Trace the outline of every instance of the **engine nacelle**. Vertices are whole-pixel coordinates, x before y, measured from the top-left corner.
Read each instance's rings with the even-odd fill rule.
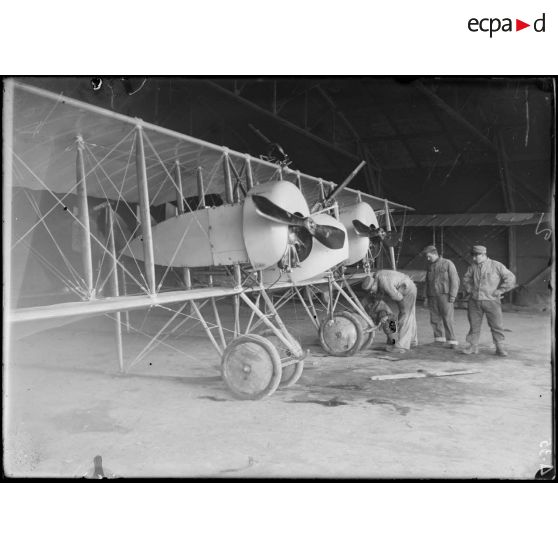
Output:
[[[201,267],[240,264],[250,264],[256,269],[260,270],[276,264],[287,251],[289,231],[288,225],[276,222],[259,215],[250,196],[254,193],[266,197],[288,211],[306,217],[309,212],[308,206],[300,190],[289,181],[275,181],[256,186],[243,202],[201,209],[174,217],[152,226],[154,261],[156,265],[182,267]],[[141,261],[144,257],[142,235],[132,241],[123,253]]]
[[[320,275],[347,259],[349,252],[349,248],[347,232],[343,224],[331,216],[326,214],[319,214],[312,217],[313,221],[319,225],[327,225],[335,227],[345,232],[345,240],[342,248],[338,249],[332,249],[328,248],[314,238],[310,240],[312,243],[310,253],[298,266],[294,267],[289,271],[282,270],[276,265],[264,271],[263,274],[264,284],[270,285],[279,282],[285,282],[289,281],[295,283],[309,279]]]
[[[346,228],[348,236],[348,258],[344,265],[352,265],[362,260],[366,255],[369,248],[370,241],[367,236],[358,236],[352,224],[352,220],[358,220],[367,226],[374,225],[377,229],[379,226],[377,218],[373,209],[368,203],[362,202],[358,202],[357,204],[340,208],[339,215],[339,219]]]
[[[285,253],[287,248],[289,232],[288,225],[275,222],[257,213],[255,205],[251,198],[252,194],[263,196],[289,212],[304,217],[309,216],[309,209],[306,201],[300,190],[293,183],[286,181],[278,181],[261,184],[252,189],[244,202],[243,213],[243,236],[248,258],[254,269],[261,270],[269,267],[279,261]]]

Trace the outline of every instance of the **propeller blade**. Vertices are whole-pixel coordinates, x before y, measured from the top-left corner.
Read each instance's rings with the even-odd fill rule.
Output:
[[[352,221],[353,226],[357,235],[360,236],[369,236],[369,235],[371,231],[370,227],[366,225],[360,221],[356,219]]]
[[[345,242],[345,232],[342,230],[332,226],[315,224],[310,232],[317,240],[328,248],[336,250],[342,248]]]
[[[289,212],[263,196],[253,195],[251,197],[259,214],[271,220],[296,227],[303,227],[322,244],[331,249],[339,249],[343,247],[345,240],[345,232],[335,227],[327,225],[319,225],[315,223],[309,218],[300,217]]]
[[[395,232],[388,232],[383,240],[382,240],[385,245],[389,247],[394,247],[398,245],[401,241],[401,237]]]
[[[305,226],[305,219],[295,215],[282,208],[270,200],[263,196],[255,195],[250,196],[256,207],[257,212],[261,215],[271,220],[284,224],[295,226]]]
[[[353,220],[352,223],[355,230],[358,236],[367,236],[371,239],[378,238],[383,238],[385,234],[384,230],[380,228],[377,228],[373,223],[368,226],[358,220]]]
[[[358,220],[353,220],[352,223],[356,233],[359,236],[368,236],[372,240],[378,239],[384,243],[388,247],[395,247],[401,242],[401,238],[396,231],[388,232],[380,228],[377,228],[373,225],[367,226]]]

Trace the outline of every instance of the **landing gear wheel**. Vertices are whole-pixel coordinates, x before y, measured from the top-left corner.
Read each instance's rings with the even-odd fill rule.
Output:
[[[301,360],[296,363],[288,365],[282,368],[282,372],[280,384],[280,387],[289,387],[295,384],[300,378],[302,374],[304,366],[304,360]],[[281,359],[286,358],[291,356],[291,352],[279,339],[272,330],[266,330],[262,332],[262,336],[270,340],[278,351]],[[290,334],[289,336],[291,341],[299,347],[300,345]]]
[[[361,316],[357,312],[352,312],[353,316],[358,320],[361,325],[363,332],[363,339],[362,344],[359,349],[359,351],[363,351],[369,348],[372,344],[374,340],[375,336],[375,329],[369,332],[365,332],[370,326],[368,322]]]
[[[289,387],[297,383],[301,376],[303,371],[304,365],[304,360],[301,360],[296,363],[291,365],[286,366],[283,371],[282,379],[280,383],[280,387]]]
[[[226,348],[222,357],[222,377],[230,391],[239,399],[247,399],[254,400],[261,399],[273,393],[277,388],[281,380],[281,363],[279,353],[271,341],[259,335],[250,334],[239,337],[232,341]]]
[[[363,330],[360,321],[351,312],[343,311],[345,312],[336,313],[331,320],[327,317],[322,321],[319,330],[319,336],[321,345],[325,351],[334,356],[352,356],[358,351],[362,344],[363,340]]]

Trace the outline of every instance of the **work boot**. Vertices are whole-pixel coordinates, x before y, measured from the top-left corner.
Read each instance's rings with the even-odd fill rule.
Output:
[[[478,354],[479,350],[478,345],[474,344],[468,344],[461,352],[468,355],[473,354]]]
[[[508,352],[505,349],[504,345],[500,343],[497,343],[496,346],[496,353],[495,353],[497,356],[506,357],[508,356]]]

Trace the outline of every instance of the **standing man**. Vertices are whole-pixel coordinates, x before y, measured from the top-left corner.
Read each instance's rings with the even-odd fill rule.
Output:
[[[501,298],[504,293],[514,288],[516,280],[515,275],[501,263],[488,258],[486,247],[482,246],[474,246],[471,253],[474,262],[468,269],[463,278],[463,284],[466,292],[469,296],[468,309],[468,318],[470,325],[470,329],[466,339],[468,345],[462,352],[466,354],[477,354],[483,316],[486,315],[496,349],[496,355],[504,357],[508,355],[504,346],[505,341],[501,303]]]
[[[363,281],[362,288],[374,294],[384,295],[396,302],[399,310],[397,332],[398,330],[399,338],[395,344],[386,346],[386,351],[402,353],[410,349],[411,345],[418,345],[417,334],[416,311],[415,305],[416,301],[417,289],[414,283],[406,274],[393,270],[382,270],[373,273]]]
[[[429,245],[422,251],[428,262],[426,279],[427,295],[431,324],[433,328],[435,344],[448,342],[449,348],[455,349],[458,344],[454,330],[454,303],[456,299],[460,283],[458,274],[453,261],[440,257],[435,246]]]

